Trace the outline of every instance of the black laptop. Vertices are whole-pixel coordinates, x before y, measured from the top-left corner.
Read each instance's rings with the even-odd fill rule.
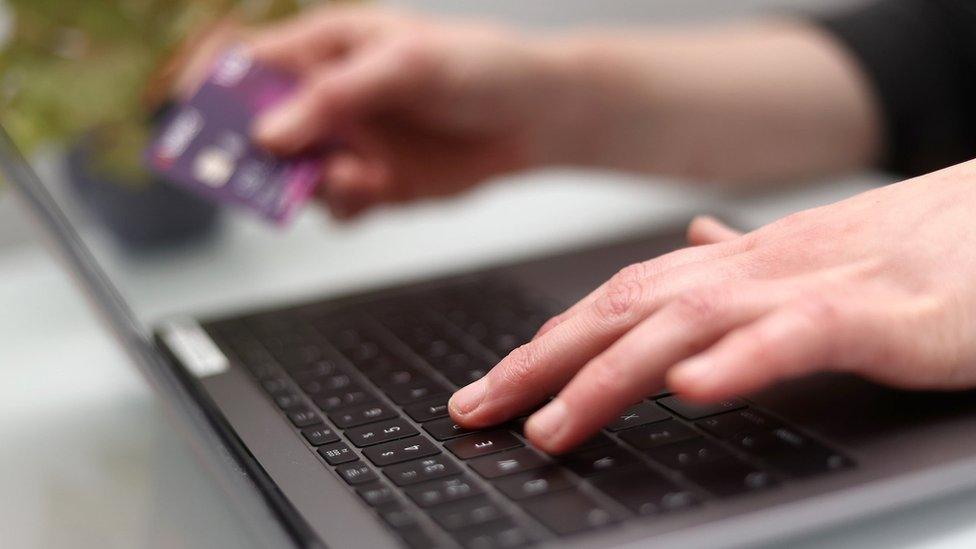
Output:
[[[666,392],[650,395],[624,412],[596,436],[566,455],[553,457],[534,449],[522,435],[523,418],[479,432],[459,428],[447,415],[447,400],[454,390],[481,377],[506,354],[530,338],[542,323],[625,265],[683,246],[682,227],[629,236],[527,259],[404,283],[238,308],[199,306],[155,319],[135,310],[148,302],[167,302],[157,265],[208,265],[207,248],[117,257],[102,253],[104,238],[87,225],[56,180],[41,182],[4,133],[0,142],[2,168],[82,286],[185,431],[220,476],[261,543],[305,547],[611,547],[659,545],[663,547],[727,547],[773,541],[976,485],[976,403],[971,393],[911,394],[884,389],[850,377],[823,374],[710,405],[692,405]],[[243,260],[239,270],[214,273],[246,280],[250,274]],[[200,282],[188,274],[176,286]],[[114,260],[128,262],[130,269],[120,271]]]

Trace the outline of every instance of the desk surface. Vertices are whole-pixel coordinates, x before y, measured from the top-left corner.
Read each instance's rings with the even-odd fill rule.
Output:
[[[248,547],[252,544],[232,506],[163,416],[160,405],[94,316],[68,277],[38,244],[0,251],[0,441],[0,544],[7,547]],[[653,225],[692,211],[722,209],[753,226],[798,208],[828,202],[867,187],[865,182],[811,188],[785,196],[725,201],[677,189],[600,176],[552,173],[499,185],[458,201],[381,215],[346,228],[334,227],[309,213],[291,231],[327,231],[333,255],[308,259],[305,265],[328,269],[329,275],[316,281],[325,290],[348,287],[402,273],[416,274],[592,238],[633,227]],[[969,547],[976,545],[976,494],[967,494],[791,542],[788,546]],[[266,284],[301,287],[303,281],[287,273],[302,269],[296,264],[292,270],[249,271],[250,277],[266,279]],[[238,296],[230,292],[200,300],[202,308],[228,306]],[[249,225],[231,223],[223,238],[246,238]],[[166,285],[156,290],[156,310],[165,311]],[[281,255],[281,242],[271,240],[265,244]],[[411,242],[436,244],[420,251]],[[228,243],[218,241],[212,245],[225,250]]]

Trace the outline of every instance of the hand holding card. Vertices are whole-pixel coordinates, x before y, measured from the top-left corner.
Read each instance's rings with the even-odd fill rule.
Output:
[[[259,114],[286,99],[297,85],[293,76],[254,61],[243,48],[234,48],[224,54],[218,61],[209,77],[189,100],[175,107],[164,120],[146,153],[146,165],[160,177],[217,202],[238,205],[252,209],[268,220],[282,225],[305,202],[316,184],[320,171],[320,160],[312,157],[279,159],[252,143],[249,135],[252,122]]]

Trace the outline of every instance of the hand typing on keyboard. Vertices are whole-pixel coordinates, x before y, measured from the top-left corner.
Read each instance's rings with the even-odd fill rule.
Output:
[[[491,366],[531,337],[558,308],[545,293],[497,273],[451,278],[423,289],[415,287],[340,304],[329,301],[213,321],[206,327],[224,351],[249,370],[271,400],[320,459],[413,548],[434,546],[417,517],[425,514],[466,547],[520,547],[548,534],[517,519],[525,512],[552,534],[563,537],[632,518],[682,511],[711,499],[732,498],[774,488],[793,481],[855,468],[855,460],[740,397],[699,405],[662,391],[623,410],[601,431],[558,458],[543,454],[524,441],[525,416],[481,431],[464,428],[449,417],[448,401],[452,391],[486,375]],[[721,227],[705,225],[706,234],[721,234]],[[501,494],[515,505],[498,502]]]
[[[970,162],[927,176],[875,190],[835,204],[798,213],[741,236],[709,219],[695,221],[688,230],[692,247],[625,268],[592,293],[545,324],[531,342],[512,351],[483,378],[456,392],[449,405],[453,419],[464,428],[480,428],[513,418],[558,395],[528,419],[524,430],[531,442],[550,453],[564,453],[616,418],[622,410],[665,387],[694,402],[711,402],[758,390],[780,380],[823,370],[850,371],[876,381],[907,388],[928,389],[968,388],[976,384],[976,234],[972,227],[972,212],[976,210],[976,163]]]

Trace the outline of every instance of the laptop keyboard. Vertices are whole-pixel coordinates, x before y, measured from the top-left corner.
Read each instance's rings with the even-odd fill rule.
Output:
[[[552,458],[532,448],[521,434],[525,417],[486,431],[469,431],[452,423],[446,404],[453,390],[480,378],[507,353],[528,340],[558,308],[542,297],[502,280],[478,278],[348,306],[314,305],[207,323],[206,328],[227,354],[246,367],[323,463],[324,468],[337,474],[409,547],[456,545],[473,548],[519,547],[628,520],[675,512],[764,490],[799,479],[852,467],[852,460],[740,398],[709,405],[690,404],[664,391],[627,409],[603,431],[568,454]]]

